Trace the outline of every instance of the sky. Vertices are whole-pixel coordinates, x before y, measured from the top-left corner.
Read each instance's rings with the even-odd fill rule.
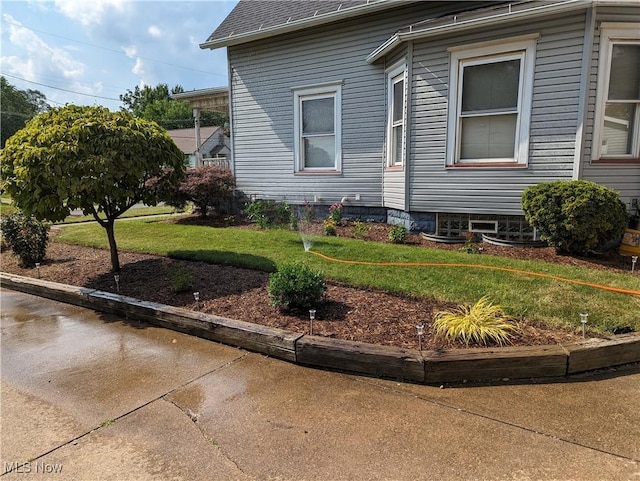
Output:
[[[171,88],[179,84],[187,91],[206,88],[228,86],[226,49],[200,49],[199,44],[204,42],[236,4],[236,0],[181,1],[177,0],[153,1],[135,0],[2,0],[0,7],[1,22],[0,55],[0,72],[11,85],[21,90],[33,89],[42,92],[51,106],[55,107],[67,104],[86,105],[101,105],[117,111],[123,106],[118,97],[137,86],[166,84]]]

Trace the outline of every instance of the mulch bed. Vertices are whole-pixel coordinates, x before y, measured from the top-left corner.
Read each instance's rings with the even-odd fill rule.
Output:
[[[246,269],[171,259],[163,257],[120,251],[120,293],[131,297],[209,313],[225,317],[306,333],[310,330],[308,313],[283,313],[269,304],[267,289],[268,273]],[[431,300],[399,296],[371,289],[360,289],[329,282],[324,302],[318,307],[313,334],[342,339],[408,348],[417,348],[416,324],[423,322],[426,326],[422,346],[426,349],[455,348],[464,346],[444,342],[429,335],[429,326],[436,311],[455,306]],[[108,251],[51,242],[47,250],[47,256],[39,270],[40,277],[47,280],[112,292],[116,290]],[[525,259],[541,259],[551,262],[614,270],[628,270],[628,261],[615,253],[589,258],[559,256],[551,248],[513,248],[481,244],[481,255],[500,255]],[[529,325],[525,320],[520,322],[522,333],[515,338],[513,344],[517,346],[541,345],[575,341],[581,339],[578,333]],[[171,276],[180,266],[189,268],[193,275],[193,289],[183,293],[173,293],[171,286]],[[38,275],[37,270],[20,268],[11,252],[3,251],[0,255],[0,261],[4,272],[33,277]],[[366,240],[388,242],[388,226],[383,224],[371,224],[365,235]],[[459,249],[459,245],[436,244],[413,234],[408,240],[410,244],[448,249]],[[353,228],[349,222],[338,228],[338,235],[353,237]],[[185,223],[203,223],[199,218],[189,217],[171,221]],[[207,220],[210,226],[219,226],[219,220]],[[199,303],[194,300],[193,290],[200,292]],[[248,225],[241,225],[236,228],[256,228]]]

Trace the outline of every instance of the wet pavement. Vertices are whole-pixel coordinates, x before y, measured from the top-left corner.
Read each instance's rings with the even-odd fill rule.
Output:
[[[1,290],[1,445],[2,479],[108,480],[640,480],[640,367],[636,365],[554,383],[447,386],[443,389],[309,369],[186,335],[7,290]]]

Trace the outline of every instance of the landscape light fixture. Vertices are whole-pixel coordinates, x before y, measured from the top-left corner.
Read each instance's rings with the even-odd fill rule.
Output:
[[[579,313],[582,325],[582,336],[584,339],[586,335],[585,326],[586,328],[587,319],[589,315],[588,313]]]
[[[421,322],[415,326],[417,330],[419,348],[420,352],[422,349],[422,337],[424,333],[424,329],[425,325]]]
[[[200,293],[197,291],[193,293],[193,296],[196,303],[196,308],[199,309],[199,307]]]
[[[635,267],[638,259],[638,255],[633,255],[632,258],[632,263],[631,272],[633,273],[635,271]]]
[[[316,312],[316,310],[315,309],[311,309],[309,310],[310,322],[310,335],[313,335],[313,322],[315,318]]]
[[[114,274],[114,278],[116,285],[117,294],[120,294],[120,285],[119,287],[120,275],[118,274]]]
[[[36,261],[35,266],[37,270],[37,278],[40,279],[40,265],[41,265],[38,261],[37,263]]]

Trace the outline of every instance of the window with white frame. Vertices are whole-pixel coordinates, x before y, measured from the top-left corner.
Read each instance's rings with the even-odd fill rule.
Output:
[[[393,68],[387,73],[388,107],[387,148],[387,165],[390,167],[403,165],[405,157],[405,139],[406,117],[406,64],[401,65]]]
[[[640,31],[637,24],[619,24],[603,23],[601,27],[599,68],[598,73],[597,100],[592,153],[592,160],[610,160],[627,161],[640,159]]]
[[[299,172],[339,172],[341,168],[341,83],[335,83],[311,87],[298,88],[294,89],[294,116],[295,170]]]
[[[535,61],[535,41],[537,35],[502,42],[489,42],[450,49],[450,89],[447,144],[448,149],[447,166],[480,165],[527,165],[533,77]]]

